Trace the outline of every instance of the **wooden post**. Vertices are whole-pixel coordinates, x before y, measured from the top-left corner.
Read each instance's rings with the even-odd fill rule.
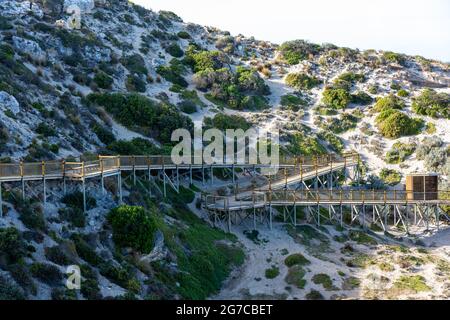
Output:
[[[42,161],[42,170],[43,186],[43,202],[45,206],[46,204],[46,177],[45,179],[46,170],[45,163],[46,162]]]
[[[101,183],[102,193],[105,194],[106,194],[106,191],[104,185],[104,163],[102,158],[100,158],[100,162],[101,178]]]
[[[23,161],[20,161],[20,173],[22,184],[22,197],[24,201],[25,199],[25,189],[24,172],[24,165]]]

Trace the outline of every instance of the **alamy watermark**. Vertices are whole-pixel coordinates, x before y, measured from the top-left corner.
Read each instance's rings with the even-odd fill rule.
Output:
[[[200,165],[204,164],[207,165],[261,165],[262,174],[275,174],[278,169],[279,161],[279,132],[276,130],[269,131],[260,129],[251,128],[245,131],[242,129],[228,129],[224,131],[215,128],[211,128],[203,131],[201,123],[196,122],[194,125],[193,137],[188,129],[177,129],[172,133],[171,140],[178,143],[172,148],[171,157],[172,162],[177,165],[187,164]]]

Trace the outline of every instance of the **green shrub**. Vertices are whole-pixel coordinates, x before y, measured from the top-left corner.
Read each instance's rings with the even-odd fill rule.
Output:
[[[300,265],[302,266],[310,264],[310,261],[306,258],[300,253],[296,253],[298,254],[293,254],[286,257],[285,262],[284,260],[286,266],[289,267],[291,267],[295,265]]]
[[[291,73],[289,74],[288,74],[285,80],[286,84],[287,84],[292,87],[298,89],[308,90],[319,85],[321,82],[318,78],[312,77],[304,73]]]
[[[338,153],[342,152],[344,148],[344,145],[342,139],[331,132],[327,131],[323,131],[318,134],[318,137],[323,140],[327,142],[330,148],[334,151]]]
[[[146,82],[143,80],[142,80],[140,76],[134,74],[132,75],[128,75],[127,77],[126,84],[125,84],[128,91],[135,92],[145,92],[146,90]]]
[[[184,51],[181,49],[177,43],[173,43],[171,44],[165,48],[165,51],[175,58],[179,58],[183,56],[184,55]]]
[[[182,100],[182,101],[177,104],[179,105],[177,105],[180,110],[185,113],[190,114],[197,112],[197,107],[195,103],[191,100]]]
[[[348,91],[344,89],[328,87],[323,91],[322,102],[327,106],[336,109],[345,109],[352,100],[352,97]]]
[[[59,246],[56,246],[52,247],[48,247],[44,250],[46,258],[50,261],[56,264],[63,266],[69,265],[72,262],[67,255],[63,252]]]
[[[94,270],[88,265],[85,264],[80,266],[80,270],[82,275],[84,279],[82,280],[81,287],[81,292],[83,295],[83,297],[89,300],[99,300],[101,297],[100,289],[99,286],[97,276]]]
[[[376,105],[375,103],[374,109],[376,112],[380,112],[385,111],[391,109],[395,109],[400,110],[404,108],[405,106],[405,102],[404,104],[403,100],[392,94],[389,95],[384,97],[377,100]]]
[[[30,271],[34,277],[40,280],[49,285],[54,285],[58,284],[63,280],[63,276],[62,274],[57,267],[47,263],[33,263],[30,268]]]
[[[381,112],[376,119],[376,122],[381,134],[385,137],[394,139],[398,138],[402,136],[419,134],[424,124],[423,120],[416,118],[411,118],[404,113],[398,110],[388,109],[388,110]]]
[[[138,251],[145,253],[150,252],[153,246],[153,241],[156,230],[154,219],[144,208],[135,206],[120,206],[110,211],[107,217],[108,221],[112,226],[113,230],[113,239],[116,245],[123,247],[130,247]]]
[[[394,283],[394,288],[411,291],[415,293],[422,292],[431,291],[431,289],[426,283],[426,281],[424,277],[419,275],[414,276],[410,276],[404,275],[397,279]]]
[[[115,141],[116,140],[114,134],[108,129],[104,127],[96,122],[94,122],[91,126],[92,131],[96,134],[100,141],[105,144],[109,144]]]
[[[335,134],[339,134],[355,128],[357,127],[358,118],[353,114],[347,113],[344,113],[340,114],[339,118],[329,118],[325,121],[320,124],[321,128],[326,131],[330,131]]]
[[[182,39],[190,39],[191,37],[191,36],[188,32],[184,31],[181,31],[177,33],[177,36]]]
[[[144,60],[140,54],[133,54],[133,55],[122,58],[121,63],[132,73],[147,75],[148,71],[145,65],[145,61]]]
[[[8,263],[12,263],[16,262],[26,255],[26,245],[24,241],[20,232],[16,228],[11,227],[7,228],[0,228],[0,257],[5,257]]]
[[[416,144],[405,144],[400,142],[396,142],[392,147],[386,154],[385,161],[390,164],[397,164],[401,163],[414,152],[416,148]]]
[[[306,276],[306,272],[302,267],[302,266],[297,264],[289,268],[288,273],[285,278],[285,282],[291,285],[295,285],[297,288],[302,289],[304,288],[306,284],[306,280],[304,278],[305,274]]]
[[[308,106],[308,102],[304,99],[303,98],[293,94],[286,94],[281,97],[280,103],[283,107],[287,107],[290,111],[291,110],[295,112],[299,111],[300,107]]]
[[[191,45],[188,48],[186,52],[186,56],[183,62],[188,65],[192,68],[192,71],[196,73],[201,72],[208,70],[218,70],[223,68],[224,64],[225,58],[224,54],[219,51],[215,50],[211,51],[199,51],[196,47]]]
[[[56,131],[45,123],[43,122],[41,122],[37,127],[35,131],[39,134],[44,136],[45,137],[55,136],[56,135]]]
[[[187,88],[188,84],[186,80],[185,80],[183,76],[186,71],[184,65],[182,65],[180,61],[176,59],[172,59],[169,65],[167,66],[159,66],[156,71],[159,74],[166,80],[183,88]]]
[[[307,59],[312,55],[317,55],[320,51],[320,46],[316,44],[313,44],[303,40],[295,40],[293,41],[286,42],[281,45],[279,49],[282,57],[284,61],[291,65],[297,64],[301,61]]]
[[[313,283],[317,284],[321,284],[326,290],[337,290],[337,289],[333,284],[333,282],[329,275],[322,273],[318,273],[320,274],[315,274],[312,278]]]
[[[312,136],[297,132],[293,134],[288,137],[289,143],[287,147],[287,151],[293,155],[300,156],[298,155],[308,156],[312,156],[324,154],[326,153],[326,149],[318,140],[318,139]]]
[[[305,298],[308,300],[324,300],[324,298],[322,294],[318,291],[317,290],[311,289],[309,293],[307,294],[306,294]]]
[[[279,274],[279,268],[275,266],[274,266],[270,268],[265,270],[265,277],[268,279],[272,279],[276,278]]]
[[[140,129],[141,132],[157,137],[162,143],[171,143],[171,134],[175,129],[184,128],[192,131],[193,124],[190,118],[179,113],[175,107],[164,103],[158,103],[144,96],[137,94],[128,94],[126,95],[118,93],[108,94],[92,94],[88,95],[88,100],[92,103],[105,107],[108,112],[112,114],[115,119],[123,125],[131,129]]]
[[[398,96],[401,97],[405,97],[409,96],[409,92],[408,91],[404,89],[400,89],[397,93]]]
[[[37,204],[31,204],[26,200],[23,207],[18,210],[20,214],[19,218],[24,225],[29,229],[33,230],[46,231],[46,224],[44,216],[42,207]]]
[[[99,87],[103,89],[110,89],[114,81],[113,78],[108,75],[104,72],[100,70],[100,71],[97,72],[94,77],[94,81],[98,86]]]
[[[206,117],[204,120],[204,125],[206,129],[212,128],[216,128],[220,130],[224,131],[228,129],[242,129],[245,131],[249,129],[251,125],[244,117],[237,115],[230,115],[219,113],[212,118]]]
[[[403,65],[405,62],[405,58],[403,55],[396,53],[388,51],[383,53],[383,58],[388,61],[390,62],[397,63],[401,65]]]
[[[402,176],[400,172],[396,171],[397,170],[383,168],[380,173],[380,177],[383,182],[388,185],[394,186],[400,183]]]
[[[365,78],[364,74],[360,73],[348,72],[344,72],[346,73],[343,73],[335,80],[340,81],[345,81],[351,83],[359,82],[363,82],[365,79]]]
[[[450,119],[450,95],[444,92],[438,93],[432,89],[424,89],[418,97],[413,98],[412,108],[415,113],[428,116],[435,118],[441,118]]]
[[[70,239],[74,242],[77,253],[83,260],[94,266],[97,266],[103,262],[102,258],[93,250],[79,234],[72,234]]]
[[[107,150],[117,155],[157,155],[161,154],[161,150],[154,145],[153,143],[148,140],[141,138],[135,138],[130,141],[122,140],[116,141],[112,143],[107,146]]]
[[[372,94],[377,94],[378,92],[378,86],[376,85],[372,85],[368,88],[368,92]]]

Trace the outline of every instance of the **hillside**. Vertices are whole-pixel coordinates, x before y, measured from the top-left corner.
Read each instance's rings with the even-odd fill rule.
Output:
[[[403,188],[405,174],[413,172],[436,172],[441,174],[441,189],[448,189],[450,169],[450,64],[392,52],[352,49],[297,40],[279,45],[183,21],[173,12],[153,12],[123,0],[34,0],[31,9],[28,1],[0,0],[0,162],[63,159],[89,159],[98,154],[168,154],[172,145],[170,134],[177,128],[192,129],[194,121],[203,121],[205,125],[224,129],[232,125],[280,129],[283,154],[308,156],[332,152],[357,151],[365,162],[364,182],[369,189]],[[18,185],[2,184],[7,213],[0,219],[1,249],[8,254],[0,254],[0,288],[11,286],[17,296],[35,299],[120,297],[151,298],[205,298],[217,293],[219,297],[235,298],[245,296],[242,286],[253,287],[264,274],[254,275],[253,268],[239,287],[220,293],[221,284],[229,274],[259,247],[248,239],[240,229],[234,236],[212,228],[198,218],[194,203],[202,185],[186,186],[184,198],[141,195],[139,188],[128,185],[126,203],[145,208],[156,231],[152,240],[163,239],[160,247],[152,250],[149,262],[131,250],[117,248],[111,236],[111,225],[106,218],[114,206],[114,187],[109,185],[107,198],[89,186],[93,204],[86,217],[82,212],[75,187],[71,189],[72,199],[61,199],[61,189],[53,189],[53,202],[43,208],[37,200],[21,200]],[[448,246],[436,240],[430,252],[417,253],[416,239],[405,242],[413,249],[403,249],[394,239],[377,239],[378,251],[408,255],[411,251],[423,256],[417,271],[436,285],[431,294],[440,298],[448,297],[450,288],[436,284],[449,275]],[[91,289],[74,297],[63,289],[61,273],[69,262],[83,263]],[[340,276],[334,264],[339,264],[342,243],[336,240],[349,232],[343,230],[323,231],[329,247],[334,247],[332,262],[323,271],[344,279],[354,271],[345,267]],[[63,12],[72,3],[81,7],[81,29],[71,29],[61,23],[70,16]],[[264,280],[259,289],[249,295],[266,294],[289,298],[305,298],[304,291],[285,295],[283,280],[274,293]],[[442,259],[442,278],[431,274],[434,267],[433,256]],[[289,244],[291,253],[293,237],[285,230],[274,235]],[[413,272],[413,263],[408,260],[408,266],[389,271],[400,277],[403,269]],[[358,298],[363,295],[351,285],[345,296]],[[261,253],[252,263],[256,266],[269,257]],[[280,253],[275,259],[281,266],[285,256]],[[424,246],[432,246],[434,240],[421,240]],[[278,242],[269,240],[271,252]],[[320,259],[308,257],[314,263],[321,265]],[[307,250],[308,245],[300,242],[298,247]],[[238,249],[243,242],[246,250]],[[162,270],[171,270],[167,276]]]

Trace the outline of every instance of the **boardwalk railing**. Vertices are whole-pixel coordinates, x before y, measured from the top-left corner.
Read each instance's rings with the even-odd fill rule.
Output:
[[[450,205],[450,191],[426,192],[401,191],[391,190],[314,190],[274,190],[270,191],[264,190],[256,190],[250,194],[241,197],[210,195],[203,195],[205,207],[216,210],[239,210],[270,205],[288,205],[286,206],[299,205],[330,204],[387,204],[432,203],[442,205]]]
[[[92,176],[100,175],[106,172],[114,171],[127,170],[131,168],[141,169],[148,168],[162,168],[167,167],[171,168],[175,167],[186,168],[198,166],[221,166],[225,167],[232,166],[265,166],[264,164],[242,163],[224,163],[219,161],[213,164],[204,163],[199,157],[192,157],[190,162],[175,165],[170,156],[154,155],[148,156],[99,156],[97,160],[80,162],[64,161],[47,161],[31,163],[17,162],[19,163],[5,163],[0,164],[0,181],[6,181],[29,180],[42,178],[55,179],[64,177],[73,178],[82,178]],[[353,164],[359,162],[359,155],[356,153],[347,153],[340,156],[333,154],[315,157],[303,157],[281,158],[279,164],[274,166],[288,168],[290,173],[301,172],[305,170],[317,170],[327,166],[331,166],[335,163]]]

